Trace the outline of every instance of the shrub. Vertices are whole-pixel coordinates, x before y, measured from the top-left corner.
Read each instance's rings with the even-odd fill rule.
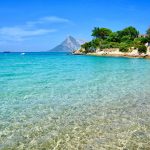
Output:
[[[81,48],[84,48],[85,49],[84,53],[94,52],[95,50],[95,48],[93,48],[92,43],[93,42],[88,42],[84,43],[82,46],[81,44]]]
[[[100,47],[101,40],[98,38],[96,38],[92,40],[91,43],[91,48],[92,46],[95,50],[96,49]]]
[[[113,32],[108,36],[107,40],[110,42],[120,42],[120,40],[119,36],[117,32]]]
[[[125,43],[120,43],[119,50],[119,51],[124,52],[128,52],[129,50],[129,46]]]
[[[138,47],[138,51],[141,55],[141,53],[146,53],[147,51],[147,49],[145,45],[141,45],[139,46]]]
[[[119,48],[119,43],[117,42],[110,42],[110,48]]]
[[[127,36],[123,36],[121,39],[121,42],[128,43],[129,43],[133,40],[131,40],[131,36],[129,35],[125,35]]]
[[[133,42],[134,42],[135,47],[139,48],[137,47],[148,42],[150,40],[146,37],[147,38],[143,37],[138,37],[140,38],[135,38]]]

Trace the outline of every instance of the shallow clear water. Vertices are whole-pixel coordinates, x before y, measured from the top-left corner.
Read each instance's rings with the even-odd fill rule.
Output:
[[[117,58],[109,57],[81,56],[68,55],[65,53],[26,53],[26,55],[21,55],[18,53],[12,53],[8,54],[0,54],[0,149],[44,149],[64,149],[62,150],[79,149],[95,150],[104,149],[133,149],[150,150],[150,64],[150,60],[146,59]]]

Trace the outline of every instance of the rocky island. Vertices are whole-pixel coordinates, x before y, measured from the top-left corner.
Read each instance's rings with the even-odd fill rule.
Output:
[[[104,28],[95,27],[92,31],[92,33],[93,39],[89,42],[84,43],[81,47],[80,49],[74,51],[73,54],[78,55],[85,55],[104,56],[124,57],[149,58],[150,58],[150,27],[146,32],[146,34],[141,35],[137,29],[134,27],[130,26],[122,30],[116,32],[112,32],[110,29]]]

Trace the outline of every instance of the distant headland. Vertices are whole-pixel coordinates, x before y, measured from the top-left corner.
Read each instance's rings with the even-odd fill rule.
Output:
[[[64,41],[52,49],[48,51],[51,52],[73,52],[74,49],[78,49],[82,46],[81,45],[85,43],[83,40],[78,40],[71,36],[68,36]]]
[[[73,54],[82,55],[90,55],[103,56],[128,57],[129,57],[150,58],[150,27],[148,30],[147,28],[146,34],[139,34],[139,31],[134,27],[130,26],[126,28],[125,28],[122,30],[114,32],[111,30],[107,28],[102,28],[96,27],[92,30],[92,34],[93,38],[92,40],[83,44],[80,49],[74,51]]]

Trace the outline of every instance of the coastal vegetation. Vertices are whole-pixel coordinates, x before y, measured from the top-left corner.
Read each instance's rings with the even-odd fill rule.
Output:
[[[150,28],[148,28],[146,32],[149,37],[150,37]]]
[[[82,45],[81,46],[80,52],[85,53],[93,53],[97,51],[102,51],[103,49],[107,49],[118,48],[120,52],[129,52],[134,49],[137,49],[139,53],[139,54],[148,52],[147,51],[147,49],[145,45],[146,43],[150,42],[150,27],[148,30],[147,28],[146,34],[142,35],[140,35],[138,30],[134,27],[131,26],[127,27],[122,30],[121,30],[114,32],[110,29],[106,28],[102,28],[96,27],[92,30],[92,34],[93,38],[91,41],[87,42]]]

